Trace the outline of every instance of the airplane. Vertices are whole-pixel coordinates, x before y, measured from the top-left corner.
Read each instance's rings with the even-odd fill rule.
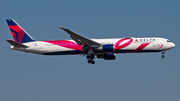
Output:
[[[19,25],[12,19],[6,19],[7,23],[9,27],[14,40],[5,40],[11,44],[10,49],[14,50],[21,51],[28,53],[32,53],[44,55],[81,55],[86,56],[88,64],[95,64],[94,58],[96,57],[101,59],[108,60],[115,60],[116,58],[116,54],[121,53],[136,53],[157,52],[162,52],[162,56],[160,57],[164,58],[165,51],[169,50],[175,47],[175,44],[168,39],[164,38],[156,37],[134,38],[136,37],[124,38],[119,38],[99,39],[90,39],[74,32],[66,28],[58,27],[63,30],[69,34],[72,40],[53,40],[39,41],[34,39]]]

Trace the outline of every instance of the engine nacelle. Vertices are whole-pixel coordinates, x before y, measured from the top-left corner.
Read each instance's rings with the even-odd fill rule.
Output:
[[[114,44],[108,44],[104,45],[100,46],[102,47],[97,48],[97,50],[105,52],[114,52]]]
[[[99,58],[107,60],[115,60],[116,58],[116,54],[112,53],[108,53],[110,54],[105,54],[97,55],[97,58]]]

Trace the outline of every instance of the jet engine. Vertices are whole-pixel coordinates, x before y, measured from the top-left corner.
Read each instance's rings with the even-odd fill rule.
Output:
[[[109,54],[103,54],[97,55],[97,58],[100,58],[106,60],[115,60],[116,58],[116,54],[112,53],[107,53]]]
[[[105,44],[107,45],[102,45],[102,46],[97,48],[97,50],[105,52],[114,52],[114,45],[112,44]]]

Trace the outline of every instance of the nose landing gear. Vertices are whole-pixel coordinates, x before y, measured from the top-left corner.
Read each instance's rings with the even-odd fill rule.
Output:
[[[162,51],[162,56],[160,57],[164,58],[165,56],[164,57],[165,51]]]

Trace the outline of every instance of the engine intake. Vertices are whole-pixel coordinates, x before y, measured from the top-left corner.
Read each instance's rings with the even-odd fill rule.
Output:
[[[96,49],[104,52],[114,52],[114,44],[107,44],[105,45],[100,46],[102,47],[100,47]]]

